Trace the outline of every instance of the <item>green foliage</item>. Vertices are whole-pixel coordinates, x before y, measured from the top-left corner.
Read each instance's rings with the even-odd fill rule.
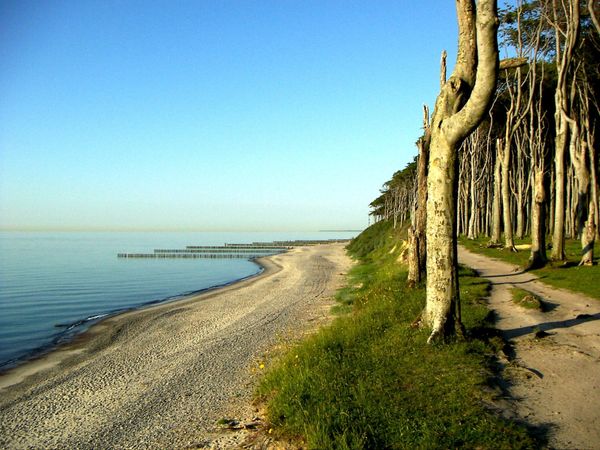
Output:
[[[413,161],[407,164],[405,168],[394,173],[391,179],[384,183],[380,191],[381,195],[372,201],[369,205],[371,209],[370,215],[382,217],[384,214],[386,200],[390,201],[394,195],[398,190],[412,190],[416,179],[417,157],[415,157]]]
[[[410,325],[423,309],[425,295],[423,289],[406,289],[406,271],[397,263],[398,245],[387,224],[376,224],[356,239],[352,246],[364,260],[349,274],[349,285],[338,293],[338,300],[353,308],[352,313],[336,319],[332,324],[293,348],[267,373],[259,388],[259,395],[268,402],[268,415],[277,435],[300,438],[309,448],[320,449],[407,448],[532,448],[536,445],[521,427],[501,418],[482,406],[487,396],[481,388],[490,376],[488,366],[493,354],[491,347],[482,340],[477,339],[436,346],[426,345],[428,332],[414,328]],[[461,269],[461,279],[464,321],[470,333],[488,326],[489,311],[481,299],[489,287],[488,283],[472,276],[472,271]],[[365,248],[372,248],[366,255]]]
[[[600,300],[600,283],[596,280],[600,280],[600,243],[596,241],[594,249],[594,266],[578,266],[581,256],[581,245],[579,241],[568,239],[565,244],[565,250],[567,259],[566,263],[550,263],[543,268],[530,271],[538,276],[543,282],[553,286],[579,292]],[[530,251],[525,249],[515,253],[501,248],[487,248],[488,237],[481,237],[472,241],[462,237],[459,242],[469,250],[513,264],[523,268],[527,267]],[[517,247],[530,244],[530,239],[515,240]]]

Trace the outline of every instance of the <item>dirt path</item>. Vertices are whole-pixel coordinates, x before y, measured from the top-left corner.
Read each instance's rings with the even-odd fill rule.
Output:
[[[92,329],[84,341],[50,355],[33,371],[25,366],[0,378],[0,436],[0,448],[75,448],[82,449],[113,448],[232,448],[244,435],[215,433],[215,422],[222,417],[251,417],[255,412],[250,409],[254,374],[259,373],[265,352],[291,335],[304,332],[327,318],[332,296],[350,265],[342,244],[299,248],[266,260],[267,275],[196,297],[108,319]],[[47,361],[62,353],[57,362]]]
[[[459,247],[459,261],[476,270],[481,276],[492,280],[492,291],[488,303],[497,316],[497,328],[503,332],[514,348],[514,357],[506,369],[511,376],[513,384],[510,388],[517,415],[527,422],[548,431],[549,447],[561,449],[600,449],[600,301],[573,292],[557,289],[544,284],[531,274],[522,272],[515,266],[476,254]],[[528,310],[513,304],[510,290],[514,287],[531,292],[542,298],[548,308],[546,312]],[[543,331],[549,335],[535,339],[536,331]]]

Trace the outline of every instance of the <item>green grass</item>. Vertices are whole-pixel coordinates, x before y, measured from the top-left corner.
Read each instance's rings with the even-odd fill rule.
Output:
[[[528,291],[517,288],[512,288],[511,291],[512,299],[514,303],[526,309],[536,310],[542,312],[544,311],[543,303],[539,297],[535,295]]]
[[[289,439],[296,438],[310,449],[412,448],[534,448],[536,444],[522,427],[499,417],[484,406],[491,395],[483,389],[492,377],[489,366],[494,357],[495,347],[488,342],[475,338],[443,345],[426,345],[428,331],[412,328],[411,324],[423,309],[425,295],[423,289],[408,290],[405,285],[406,273],[398,261],[399,246],[391,239],[390,228],[380,225],[380,231],[387,235],[376,244],[354,243],[353,248],[358,248],[362,262],[350,272],[348,286],[337,295],[346,308],[353,307],[352,312],[336,319],[332,324],[290,350],[266,373],[257,393],[267,404],[268,418],[276,435]],[[485,336],[490,312],[481,299],[488,292],[488,283],[473,276],[472,271],[461,269],[462,318],[470,336]],[[378,241],[374,234],[368,237],[371,242]],[[371,251],[363,252],[370,245]]]
[[[380,221],[369,227],[361,233],[359,237],[355,238],[348,244],[347,248],[350,254],[356,258],[365,258],[375,250],[384,246],[388,240],[389,235],[393,232],[392,223],[389,221]]]
[[[580,242],[576,240],[567,240],[565,246],[567,260],[566,264],[549,263],[546,267],[530,271],[535,274],[544,282],[553,286],[579,292],[594,298],[600,299],[600,258],[600,243],[596,242],[594,249],[594,266],[577,266],[581,256]],[[527,266],[530,254],[529,250],[523,250],[516,252],[512,252],[502,249],[486,247],[490,238],[482,237],[471,241],[461,236],[460,243],[470,250],[517,265],[523,268]],[[529,244],[530,240],[516,240],[515,244]]]

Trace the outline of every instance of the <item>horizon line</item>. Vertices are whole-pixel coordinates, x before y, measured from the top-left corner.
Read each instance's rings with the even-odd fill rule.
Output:
[[[287,232],[313,232],[317,233],[326,232],[361,232],[364,230],[356,229],[264,229],[260,229],[252,228],[248,229],[234,228],[236,229],[228,228],[219,229],[213,228],[105,228],[83,227],[64,228],[50,227],[0,227],[0,232],[212,232],[216,233],[221,232],[271,232],[280,233]]]

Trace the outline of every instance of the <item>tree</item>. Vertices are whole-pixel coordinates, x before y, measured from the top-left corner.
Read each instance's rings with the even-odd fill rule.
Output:
[[[561,261],[565,259],[564,243],[565,239],[565,155],[569,137],[569,133],[573,133],[572,125],[574,122],[571,116],[571,93],[569,89],[569,76],[573,62],[573,55],[579,34],[580,18],[579,0],[552,0],[551,8],[546,17],[555,29],[555,38],[556,66],[558,78],[555,93],[555,155],[554,159],[555,175],[555,196],[554,229],[552,241],[552,252],[551,256],[553,260]]]
[[[531,246],[528,269],[535,269],[545,266],[547,262],[545,239],[546,235],[545,220],[545,211],[546,193],[544,182],[546,151],[543,134],[545,128],[544,123],[545,116],[543,109],[544,64],[539,64],[541,75],[538,83],[538,71],[537,56],[540,46],[541,27],[538,27],[537,39],[535,43],[533,57],[530,66],[529,89],[531,93],[537,93],[535,100],[529,103],[528,138],[531,168],[529,173],[532,178],[531,229]]]
[[[489,107],[496,85],[498,66],[497,31],[498,24],[496,0],[479,0],[476,8],[473,0],[456,0],[459,37],[457,60],[453,74],[443,85],[436,102],[431,124],[430,160],[428,173],[427,224],[426,230],[427,244],[427,301],[422,317],[423,324],[432,329],[428,342],[451,335],[462,329],[460,318],[460,305],[458,288],[456,222],[457,180],[457,150],[463,140],[478,126]]]
[[[427,106],[424,106],[423,115],[423,122],[424,134],[417,142],[419,153],[417,163],[417,181],[414,213],[413,214],[413,222],[408,231],[409,250],[408,257],[408,285],[412,287],[421,281],[425,273],[426,267],[426,214],[427,192],[427,168],[429,160],[429,149],[431,132],[429,122],[429,110]],[[445,66],[445,52],[442,58],[442,66]]]

